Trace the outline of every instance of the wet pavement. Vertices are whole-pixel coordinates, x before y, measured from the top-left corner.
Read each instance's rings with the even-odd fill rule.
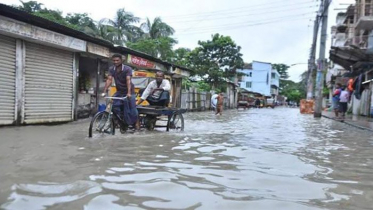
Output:
[[[345,123],[349,125],[360,129],[367,130],[373,132],[373,118],[363,116],[353,115],[347,115],[344,120],[343,123]],[[341,122],[341,120],[335,117],[335,116],[334,112],[328,111],[324,111],[322,114],[323,117]]]
[[[193,113],[186,114],[186,130],[182,133],[167,133],[163,131],[143,132],[133,134],[98,137],[91,139],[87,138],[88,120],[64,124],[66,125],[10,127],[0,129],[0,203],[1,209],[25,209],[29,210],[46,209],[83,209],[87,210],[156,209],[274,209],[306,210],[317,209],[373,209],[373,138],[370,132],[360,130],[338,122],[326,119],[315,119],[310,115],[299,115],[299,109],[289,108],[277,108],[275,109],[255,109],[243,111],[225,111],[223,116],[214,116],[211,112]]]

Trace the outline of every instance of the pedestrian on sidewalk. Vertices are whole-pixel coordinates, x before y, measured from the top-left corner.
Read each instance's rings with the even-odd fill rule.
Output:
[[[347,112],[348,107],[348,103],[350,99],[350,93],[348,89],[344,86],[341,89],[339,104],[339,111],[340,111],[342,116],[341,117],[341,121],[344,121],[346,112]]]
[[[335,117],[338,118],[339,112],[339,105],[341,90],[341,85],[342,84],[338,83],[336,84],[336,88],[334,92],[333,93],[332,103],[333,109],[335,113]]]

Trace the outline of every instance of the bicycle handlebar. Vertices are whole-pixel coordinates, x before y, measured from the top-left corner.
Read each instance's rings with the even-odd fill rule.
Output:
[[[113,99],[120,100],[124,100],[128,97],[127,96],[125,97],[105,97],[105,99]]]

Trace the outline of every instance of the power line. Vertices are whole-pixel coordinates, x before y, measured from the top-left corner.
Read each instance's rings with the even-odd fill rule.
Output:
[[[166,18],[168,17],[173,19],[182,18],[186,18],[190,16],[194,17],[199,16],[210,15],[208,14],[222,13],[231,12],[237,10],[244,10],[248,8],[252,9],[259,6],[259,7],[263,7],[268,8],[268,4],[270,3],[263,3],[265,4],[260,4],[244,7],[233,8],[221,10],[213,11],[214,12],[197,13],[193,13],[182,15],[164,16],[162,16]],[[278,3],[281,3],[281,5],[286,6],[286,5],[283,0],[278,0],[280,1],[273,1],[272,0],[271,5]],[[305,3],[314,3],[314,1],[310,1],[306,2],[300,3],[299,2],[295,4],[289,4],[292,5],[297,5]],[[279,5],[278,7],[280,7]]]
[[[270,21],[259,23],[247,25],[243,25],[235,27],[229,28],[225,28],[219,29],[220,31],[229,30],[234,30],[234,29],[250,27],[255,26],[265,25],[274,23],[278,23],[278,19],[277,21]],[[198,34],[209,33],[215,33],[210,30],[206,31],[194,31],[190,33],[183,33],[179,34],[175,33],[179,36],[186,35]],[[311,17],[303,17],[305,18],[300,18],[296,19],[292,18],[293,19],[283,20],[286,21],[295,21],[308,19]]]
[[[277,21],[285,19],[290,18],[298,17],[307,15],[314,14],[314,12],[307,12],[309,13],[305,13],[292,15],[277,17],[274,18],[262,19],[254,21],[234,23],[222,25],[211,27],[204,27],[196,28],[197,30],[191,30],[194,31],[202,31],[214,29],[219,29],[228,27],[229,28],[237,26],[244,26],[248,24],[249,23],[253,24],[270,21],[276,20]],[[198,30],[199,28],[201,30]],[[178,29],[181,30],[183,29]]]
[[[233,13],[233,11],[227,11],[222,13],[220,12],[215,12],[214,14],[208,13],[203,14],[205,15],[195,15],[190,17],[184,18],[180,18],[174,17],[176,18],[172,18],[167,22],[180,22],[195,21],[206,20],[206,17],[213,17],[217,16],[228,15]],[[315,2],[302,2],[304,3],[300,3],[287,5],[278,6],[266,7],[259,9],[250,8],[249,10],[240,11],[242,12],[246,12],[259,11],[263,10],[270,13],[269,11],[272,9],[277,9],[282,8],[282,9],[286,8],[290,6],[296,6],[313,3]],[[240,13],[240,12],[234,12],[236,13]],[[161,17],[164,18],[165,18],[165,16]],[[311,6],[313,5],[309,5],[307,6]],[[290,8],[288,9],[292,9],[294,8]],[[224,14],[227,13],[229,14]]]
[[[208,21],[214,21],[220,19],[228,19],[240,17],[247,17],[256,15],[261,14],[270,14],[282,12],[293,11],[303,9],[316,7],[314,6],[305,6],[301,7],[296,7],[288,9],[284,9],[272,11],[265,12],[256,11],[253,13],[241,15],[225,16],[220,17],[216,17],[212,19],[207,18],[207,17],[203,19],[199,19],[182,21],[169,21],[167,22],[176,23],[184,23],[191,22]]]
[[[254,23],[260,21],[258,22],[262,21],[266,21],[276,19],[276,20],[280,18],[280,19],[288,17],[294,17],[303,16],[307,14],[312,14],[310,13],[314,14],[314,12],[307,12],[309,13],[295,14],[296,15],[283,16],[271,18],[261,19],[253,21],[249,21],[233,23],[226,24],[217,26],[207,27],[208,28],[218,28],[226,26],[233,26],[238,24],[238,25],[250,23]],[[198,28],[205,29],[207,28],[205,27],[199,27],[197,28],[193,27],[196,29],[200,29]],[[177,29],[180,30],[185,30],[181,28],[182,29]]]

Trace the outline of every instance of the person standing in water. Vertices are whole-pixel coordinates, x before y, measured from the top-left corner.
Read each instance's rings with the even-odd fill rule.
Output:
[[[222,92],[218,95],[217,100],[216,116],[217,115],[222,115],[224,100],[224,96]]]

